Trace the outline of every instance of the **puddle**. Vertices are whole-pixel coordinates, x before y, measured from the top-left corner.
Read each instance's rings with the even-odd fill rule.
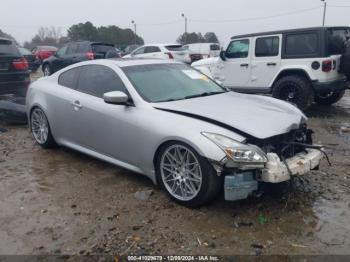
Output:
[[[315,238],[323,244],[329,247],[338,253],[350,254],[350,237],[349,239],[350,231],[350,201],[330,201],[322,199],[316,201],[314,205],[313,210],[318,220],[315,230]]]

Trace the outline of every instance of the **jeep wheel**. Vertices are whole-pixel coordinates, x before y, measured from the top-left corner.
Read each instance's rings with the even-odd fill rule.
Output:
[[[272,94],[274,98],[276,98],[290,102],[294,104],[299,108],[304,111],[312,104],[313,100],[313,91],[310,83],[305,78],[298,76],[287,76],[278,80],[274,85]]]
[[[324,105],[331,105],[337,102],[344,96],[345,92],[345,90],[340,90],[342,91],[338,91],[332,92],[332,91],[328,93],[320,93],[315,95],[315,101],[317,104]]]
[[[51,69],[49,65],[50,64],[44,64],[43,67],[42,71],[43,71],[44,76],[50,76],[51,74]]]

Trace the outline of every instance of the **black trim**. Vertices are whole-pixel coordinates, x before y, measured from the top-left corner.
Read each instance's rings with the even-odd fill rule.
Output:
[[[215,120],[205,117],[194,114],[184,112],[173,110],[160,108],[154,107],[156,109],[167,112],[181,115],[193,118],[207,122],[224,128],[234,132],[250,140],[254,140],[252,141],[258,140],[262,140],[240,130],[231,126]]]

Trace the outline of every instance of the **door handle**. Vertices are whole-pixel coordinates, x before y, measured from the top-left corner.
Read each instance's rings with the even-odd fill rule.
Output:
[[[75,101],[70,104],[74,107],[79,109],[83,107],[82,106],[78,100]]]
[[[246,63],[239,65],[242,67],[248,67],[250,65]]]
[[[269,62],[271,63],[267,63],[267,66],[276,66],[277,64],[273,62]]]

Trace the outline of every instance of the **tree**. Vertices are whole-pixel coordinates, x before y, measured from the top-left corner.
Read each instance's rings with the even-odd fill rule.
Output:
[[[59,47],[63,45],[67,40],[66,38],[62,36],[61,30],[60,28],[50,27],[40,27],[37,34],[34,36],[30,42],[25,42],[23,46],[29,49],[31,49],[36,46],[41,45],[49,45]]]
[[[117,46],[125,47],[126,45],[135,44],[135,36],[134,32],[130,29],[123,29],[113,25],[111,26],[102,26],[97,28],[90,22],[85,22],[87,23],[82,23],[71,26],[68,30],[68,38],[71,40],[80,40],[99,41],[108,43],[113,44]],[[136,35],[136,44],[144,44],[144,40],[140,36]]]
[[[213,32],[207,32],[204,36],[200,33],[197,33],[194,32],[190,33],[185,33],[179,36],[177,40],[177,42],[183,44],[202,43],[217,43],[219,42],[217,37],[215,33]]]
[[[90,40],[88,41],[96,40],[98,36],[98,32],[96,27],[90,22],[85,22],[87,23],[81,23],[74,25],[69,28],[67,32],[68,34],[68,38],[73,41],[80,40]]]
[[[200,43],[205,42],[205,38],[203,37],[201,33],[197,33],[194,32],[190,33],[185,33],[178,37],[177,42],[183,45],[186,44],[196,43]]]
[[[204,36],[206,42],[209,43],[219,43],[218,39],[215,33],[213,32],[207,32]]]

